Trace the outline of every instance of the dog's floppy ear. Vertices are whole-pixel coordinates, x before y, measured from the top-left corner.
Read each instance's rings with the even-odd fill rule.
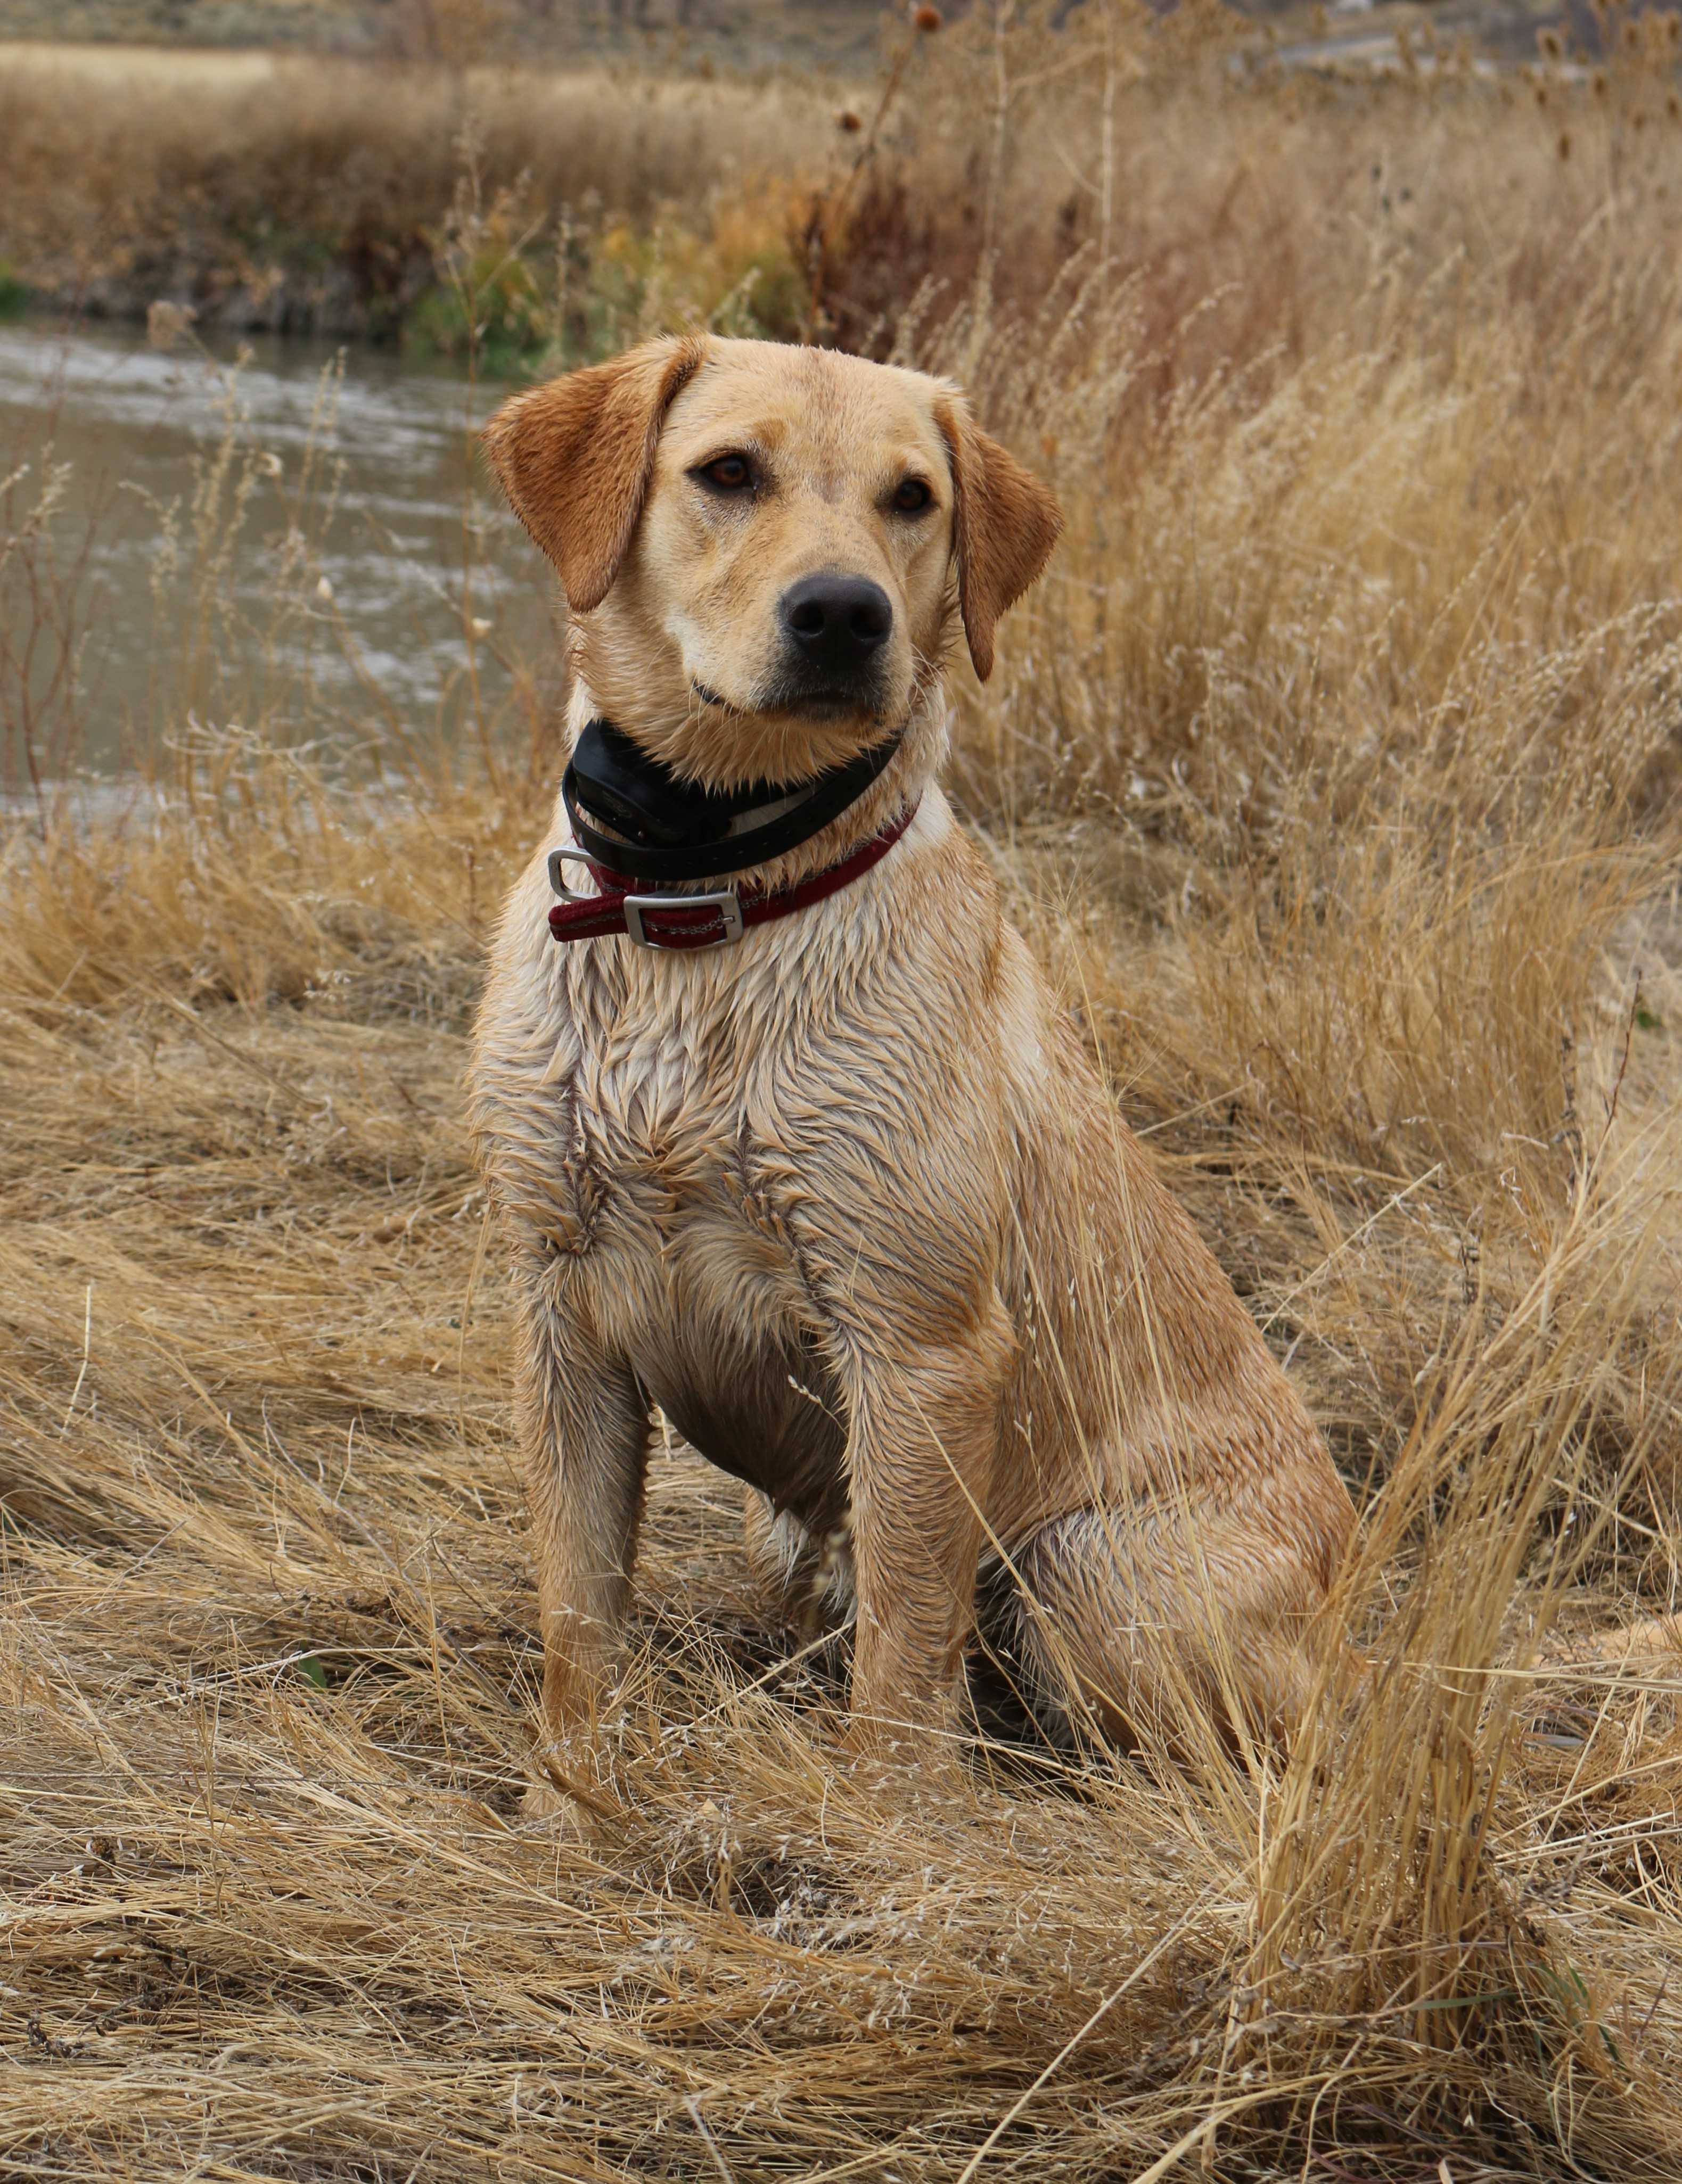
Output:
[[[643,506],[665,411],[707,355],[705,338],[689,337],[652,341],[601,365],[580,369],[505,403],[485,425],[483,437],[490,460],[517,516],[559,571],[570,609],[586,613],[600,604],[614,582]]]
[[[937,421],[947,441],[954,487],[953,541],[958,566],[959,605],[970,655],[978,677],[985,682],[992,672],[994,655],[993,635],[996,621],[1042,573],[1064,525],[1061,513],[1050,490],[977,426],[964,398],[953,391],[937,408]]]

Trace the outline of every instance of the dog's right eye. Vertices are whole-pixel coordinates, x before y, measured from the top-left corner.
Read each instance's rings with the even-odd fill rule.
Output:
[[[705,482],[724,493],[738,493],[750,487],[753,482],[752,468],[746,458],[740,454],[725,454],[701,466],[696,474]]]

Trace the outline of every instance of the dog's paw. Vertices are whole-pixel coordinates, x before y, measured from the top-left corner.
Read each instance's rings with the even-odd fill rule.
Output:
[[[603,1818],[578,1798],[543,1777],[530,1782],[522,1802],[522,1819],[526,1825],[542,1826],[545,1832],[591,1846],[605,1841],[606,1831]]]
[[[590,1817],[577,1798],[541,1779],[528,1785],[522,1803],[522,1818],[528,1822],[552,1822],[559,1824],[560,1831],[584,1834],[590,1825]]]
[[[945,1693],[917,1700],[902,1699],[889,1705],[855,1705],[840,1740],[850,1776],[857,1783],[947,1802],[968,1797],[970,1789],[963,1756],[968,1724],[962,1719],[954,1695]]]
[[[534,1752],[531,1774],[522,1802],[522,1819],[528,1824],[543,1824],[548,1830],[582,1841],[598,1842],[606,1838],[612,1800],[606,1793],[597,1793],[590,1779],[595,1769],[578,1766],[579,1755],[575,1750],[563,1755],[560,1747],[552,1747]]]

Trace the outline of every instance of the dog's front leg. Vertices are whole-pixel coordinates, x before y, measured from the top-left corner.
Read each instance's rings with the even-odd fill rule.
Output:
[[[544,1666],[544,1708],[552,1745],[546,1771],[588,1791],[594,1786],[595,1719],[609,1682],[629,1592],[644,1494],[650,1428],[646,1400],[628,1364],[603,1345],[589,1323],[534,1283],[520,1297],[517,1404],[528,1494],[534,1531]],[[528,1801],[533,1809],[553,1809],[556,1800],[540,1792]]]
[[[852,1708],[858,1736],[876,1747],[894,1741],[893,1724],[938,1714],[951,1696],[973,1619],[978,1561],[997,1468],[1003,1395],[1012,1346],[1003,1308],[995,1304],[957,1341],[866,1353],[854,1378],[849,1451],[857,1615],[853,1653]]]

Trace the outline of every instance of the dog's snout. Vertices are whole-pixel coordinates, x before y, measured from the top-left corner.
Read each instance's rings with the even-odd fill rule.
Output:
[[[893,610],[888,596],[880,585],[866,578],[825,573],[806,578],[790,587],[780,602],[780,620],[788,641],[796,655],[827,680],[843,684],[869,667],[892,632]]]

